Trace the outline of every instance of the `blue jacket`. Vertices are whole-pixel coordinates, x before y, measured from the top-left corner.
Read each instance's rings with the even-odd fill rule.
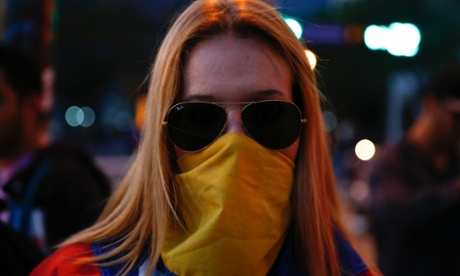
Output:
[[[370,272],[368,268],[361,258],[342,235],[336,232],[335,238],[340,261],[343,273],[342,275],[366,275]],[[295,259],[293,255],[292,244],[292,238],[288,237],[282,247],[277,259],[267,276],[303,276],[308,274],[304,271],[303,271],[300,264]],[[177,276],[173,272],[169,271],[161,259],[160,260],[152,276]],[[124,265],[115,265],[117,266],[99,267],[102,276],[107,276],[118,275],[123,266]],[[149,264],[145,261],[139,263],[137,267],[131,271],[128,275],[131,276],[143,275],[148,265]],[[101,244],[92,244],[91,246],[96,256],[105,253],[110,247],[99,245]]]

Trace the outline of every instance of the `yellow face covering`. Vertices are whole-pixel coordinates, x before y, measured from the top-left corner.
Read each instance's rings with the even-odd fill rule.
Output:
[[[162,253],[163,262],[170,271],[178,275],[266,275],[276,259],[284,240],[285,234],[290,218],[290,205],[289,201],[293,179],[293,162],[278,151],[265,148],[243,134],[231,133],[221,137],[208,148],[200,152],[187,154],[177,161],[182,173],[176,175],[181,210],[187,230],[176,224],[169,225]]]

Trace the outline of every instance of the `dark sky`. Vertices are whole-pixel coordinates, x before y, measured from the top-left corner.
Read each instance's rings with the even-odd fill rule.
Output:
[[[339,7],[336,0],[277,0],[276,4],[283,14],[297,17],[304,26],[306,45],[319,56],[318,68],[320,86],[330,101],[330,109],[337,114],[339,121],[352,121],[356,127],[357,138],[370,138],[377,141],[384,141],[386,132],[386,117],[391,108],[387,103],[389,84],[398,74],[412,75],[417,79],[444,63],[460,57],[460,0],[377,0],[339,1],[345,5]],[[69,132],[73,135],[82,135],[85,139],[117,137],[118,133],[107,125],[114,109],[132,112],[136,95],[145,90],[140,86],[147,74],[157,48],[171,20],[189,1],[179,0],[84,0],[75,1],[56,0],[56,12],[53,17],[53,38],[52,61],[57,71],[56,95],[57,99],[56,118],[59,123],[66,108],[71,105],[92,105],[98,114],[106,114],[98,117],[99,128],[72,129],[62,124],[61,133]],[[358,35],[370,24],[388,25],[393,21],[410,22],[419,26],[422,33],[422,42],[418,56],[411,58],[396,58],[383,51],[369,51],[359,39],[356,43],[323,43],[320,38],[329,36],[334,28],[342,32],[349,26],[357,26]],[[20,0],[9,0],[10,8],[20,8],[19,2],[25,5],[32,1]],[[7,14],[21,21],[20,12]]]

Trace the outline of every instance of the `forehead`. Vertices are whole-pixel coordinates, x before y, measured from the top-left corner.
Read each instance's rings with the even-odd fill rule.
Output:
[[[286,100],[292,100],[292,81],[293,75],[287,61],[260,39],[236,37],[226,34],[222,34],[197,44],[188,55],[185,61],[182,97],[186,99],[192,97],[212,97],[222,101],[250,101],[268,91],[273,95],[280,94],[274,97]]]

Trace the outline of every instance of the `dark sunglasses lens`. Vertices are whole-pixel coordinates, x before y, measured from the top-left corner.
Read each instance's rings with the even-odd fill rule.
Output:
[[[197,151],[209,145],[218,137],[224,126],[226,121],[226,112],[220,107],[216,105],[208,103],[182,103],[172,107],[168,114],[167,119],[168,134],[169,138],[175,145],[184,150],[189,151]]]
[[[301,117],[299,109],[293,104],[287,102],[277,101],[268,101],[266,102],[260,102],[249,105],[242,111],[242,118],[246,131],[258,142],[265,147],[273,149],[283,149],[288,147],[294,143],[299,136],[301,125]]]

